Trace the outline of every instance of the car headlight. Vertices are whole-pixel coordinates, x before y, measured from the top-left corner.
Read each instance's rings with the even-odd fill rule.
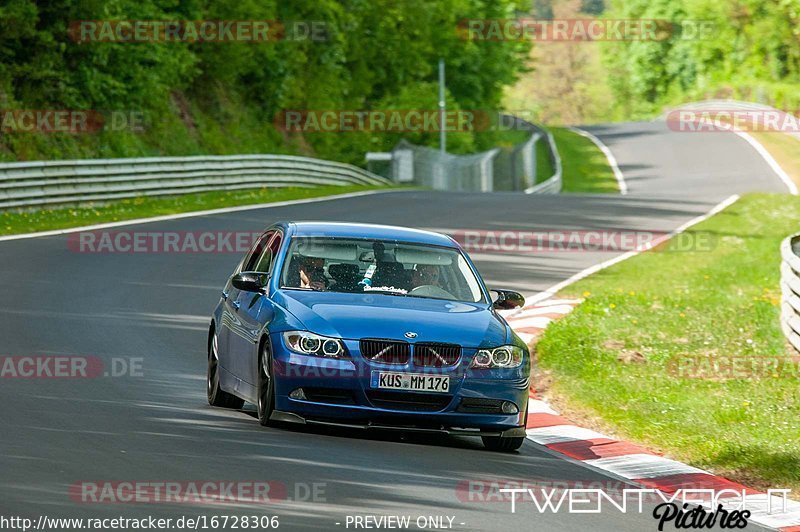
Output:
[[[348,358],[347,352],[341,339],[322,336],[306,331],[288,331],[283,333],[284,342],[291,351],[301,354],[319,356],[329,358]]]
[[[513,368],[519,367],[523,363],[524,350],[518,346],[507,345],[491,349],[479,349],[471,363],[470,368],[476,369]]]

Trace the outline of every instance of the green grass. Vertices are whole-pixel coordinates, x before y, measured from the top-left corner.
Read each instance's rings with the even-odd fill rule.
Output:
[[[385,189],[379,186],[325,186],[304,188],[297,187],[281,188],[268,188],[234,191],[219,191],[164,197],[141,197],[95,205],[88,204],[72,207],[11,212],[0,212],[0,235],[19,234],[40,231],[60,229],[107,222],[111,222],[226,207],[293,200],[372,190]]]
[[[540,367],[554,381],[549,392],[566,413],[623,438],[636,441],[675,458],[753,486],[800,489],[800,372],[797,365],[785,364],[791,355],[779,326],[779,243],[800,228],[800,198],[785,195],[749,194],[728,209],[691,229],[680,241],[673,240],[658,249],[617,264],[568,288],[562,295],[585,297],[585,301],[570,315],[550,326],[537,346]],[[763,371],[735,378],[711,371],[701,377],[677,374],[670,364],[687,354],[708,362],[711,357],[746,357],[747,363],[782,356],[780,375]],[[710,236],[711,250],[680,251],[679,243]]]
[[[605,156],[591,140],[565,128],[550,128],[555,140],[562,161],[563,183],[563,192],[570,193],[618,193],[619,189],[616,180]]]
[[[758,132],[756,133],[750,133],[775,159],[783,170],[791,177],[796,184],[800,184],[800,139],[794,137],[788,134],[773,132]]]

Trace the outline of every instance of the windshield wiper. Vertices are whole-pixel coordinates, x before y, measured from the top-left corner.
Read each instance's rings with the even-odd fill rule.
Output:
[[[328,290],[321,290],[309,287],[298,287],[282,286],[281,289],[297,290],[304,291],[314,291],[319,292],[326,291]]]
[[[407,293],[400,292],[387,289],[374,288],[372,289],[363,291],[364,294],[375,293],[386,295],[390,295],[404,297],[409,297],[409,294]]]

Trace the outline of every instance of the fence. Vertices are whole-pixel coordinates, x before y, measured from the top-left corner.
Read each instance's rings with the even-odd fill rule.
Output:
[[[438,150],[401,141],[390,154],[382,153],[368,153],[369,167],[399,182],[412,181],[420,185],[439,190],[470,191],[521,191],[538,194],[560,192],[562,183],[560,158],[552,135],[530,122],[508,115],[502,115],[502,127],[531,132],[529,139],[512,147],[499,148],[475,154],[457,155],[442,152]],[[537,144],[546,139],[546,152],[553,174],[540,181],[537,175]]]
[[[406,141],[401,141],[395,148],[394,153],[405,151],[410,151],[413,168],[414,183],[436,190],[463,191],[490,191],[495,190],[493,160],[499,150],[496,149],[475,154],[465,155],[456,155],[442,152],[432,148],[412,144]]]
[[[352,165],[303,157],[271,155],[237,155],[233,156],[211,156],[46,161],[8,163],[0,163],[0,209],[110,200],[144,196],[184,194],[217,190],[230,190],[269,187],[336,185],[369,185],[390,184],[388,180]]]
[[[531,146],[532,156],[533,171],[531,172],[532,178],[528,185],[524,189],[525,193],[532,194],[552,194],[559,193],[562,188],[562,167],[556,144],[552,134],[537,125],[520,118],[509,115],[504,115],[504,120],[510,124],[512,128],[526,130],[532,133],[531,141],[533,141]],[[547,148],[546,152],[550,162],[550,166],[553,170],[553,174],[542,181],[536,173],[536,144],[541,138],[545,138],[547,142]]]
[[[501,191],[523,191],[535,184],[537,173],[536,163],[537,145],[543,135],[535,132],[527,141],[513,146],[500,148],[493,160],[494,190]]]
[[[800,351],[800,233],[784,240],[781,245],[781,286],[782,292],[781,323],[784,334],[795,349]]]

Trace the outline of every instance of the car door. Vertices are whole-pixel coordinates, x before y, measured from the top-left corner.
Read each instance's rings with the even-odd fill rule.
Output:
[[[231,335],[232,351],[236,353],[235,368],[238,376],[246,383],[255,387],[257,383],[257,371],[258,345],[261,331],[272,315],[272,307],[267,296],[259,293],[239,291],[237,295],[236,311],[239,325],[239,334]],[[249,267],[249,271],[271,274],[275,259],[280,249],[283,238],[282,231],[276,230],[262,250],[260,255]]]
[[[241,357],[239,339],[244,333],[244,326],[240,316],[240,309],[244,299],[242,291],[234,287],[229,280],[223,293],[224,304],[223,305],[221,333],[218,338],[220,349],[220,365],[237,380],[242,378],[244,371],[244,362],[237,360]],[[269,231],[260,236],[235,273],[239,273],[243,271],[251,271],[274,235],[275,231]]]
[[[217,326],[215,331],[217,350],[217,356],[219,367],[223,370],[219,372],[220,383],[223,389],[230,390],[233,386],[232,365],[229,353],[230,322],[231,318],[231,307],[229,301],[230,294],[233,289],[230,277],[221,293],[222,303],[222,307]],[[234,273],[238,273],[240,264]]]

